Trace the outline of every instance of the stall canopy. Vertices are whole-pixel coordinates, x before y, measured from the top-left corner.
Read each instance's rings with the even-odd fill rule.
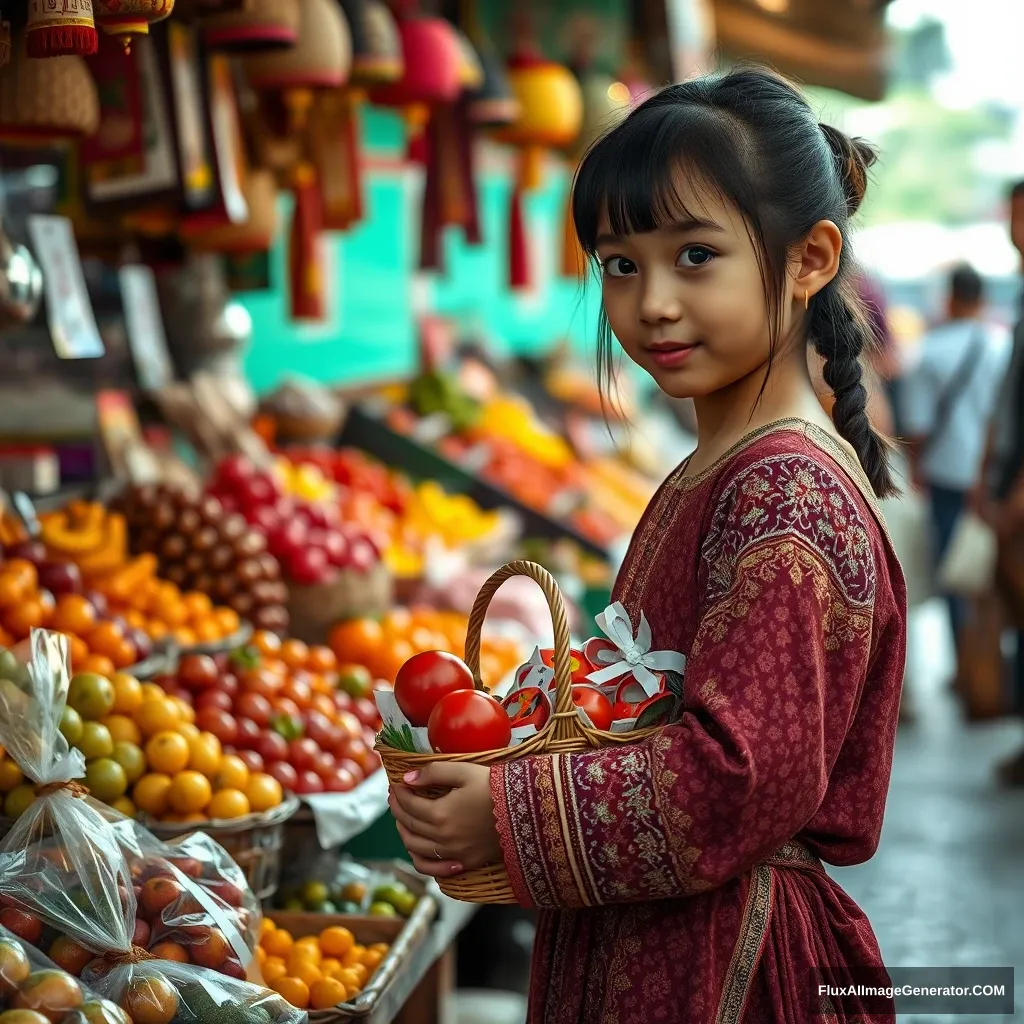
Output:
[[[766,61],[785,73],[809,84],[834,88],[867,100],[877,100],[883,97],[887,83],[888,55],[884,25],[884,13],[889,0],[714,0],[714,17],[718,45],[726,59],[752,59]]]

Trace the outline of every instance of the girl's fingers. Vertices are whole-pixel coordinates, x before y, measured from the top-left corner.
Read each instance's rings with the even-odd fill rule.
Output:
[[[419,873],[437,878],[449,878],[463,873],[463,865],[450,861],[440,861],[433,859],[427,859],[411,854],[413,866]]]
[[[437,805],[442,802],[444,798],[440,800],[432,800],[420,796],[404,786],[394,786],[391,790],[392,795],[404,812],[415,821],[424,823],[428,826],[437,826],[441,823],[442,817]]]
[[[435,829],[428,823],[416,818],[403,807],[393,795],[389,800],[389,806],[396,821],[410,833],[425,838],[437,838]]]
[[[442,848],[429,839],[412,832],[399,821],[397,821],[397,829],[400,837],[408,852],[428,860],[439,861],[445,860]]]

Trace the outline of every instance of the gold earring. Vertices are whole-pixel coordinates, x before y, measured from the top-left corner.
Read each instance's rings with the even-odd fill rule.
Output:
[[[805,311],[809,309],[809,292],[805,288]]]

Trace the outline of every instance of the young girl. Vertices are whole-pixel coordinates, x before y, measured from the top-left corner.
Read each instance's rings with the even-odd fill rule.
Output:
[[[503,859],[521,904],[540,909],[529,1016],[530,1024],[891,1020],[892,1003],[818,998],[811,969],[871,968],[885,978],[870,923],[821,866],[863,863],[877,847],[890,772],[905,651],[904,582],[874,502],[894,490],[883,442],[868,425],[860,359],[869,332],[856,303],[846,235],[864,194],[872,150],[817,120],[797,90],[765,70],[743,70],[671,86],[645,102],[587,154],[574,189],[574,216],[579,238],[603,276],[602,367],[611,359],[611,338],[671,396],[694,398],[700,432],[697,450],[663,485],[642,517],[614,590],[635,623],[645,612],[656,647],[687,654],[683,719],[641,743],[577,754],[527,757],[494,767],[441,764],[411,775],[392,794],[392,810],[418,870],[440,877]],[[810,343],[824,358],[824,376],[835,397],[831,422],[815,397],[805,348]],[[416,791],[426,785],[452,787],[441,800],[424,799]]]

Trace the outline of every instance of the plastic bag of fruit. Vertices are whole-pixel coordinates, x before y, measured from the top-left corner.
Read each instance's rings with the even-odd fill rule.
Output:
[[[7,1024],[132,1024],[120,1006],[100,997],[70,973],[29,943],[0,926],[0,1018]],[[61,940],[57,938],[52,945],[59,958],[62,953]]]
[[[25,775],[36,784],[31,801],[0,846],[0,894],[43,904],[50,915],[78,928],[83,924],[81,902],[87,902],[102,935],[121,939],[124,903],[120,890],[131,889],[141,912],[124,938],[144,947],[170,941],[189,951],[188,959],[242,978],[252,961],[259,923],[255,900],[247,891],[242,873],[212,838],[192,835],[175,847],[160,842],[141,826],[88,796],[77,780],[86,773],[82,753],[68,744],[60,726],[69,690],[66,638],[40,629],[30,636],[29,664],[22,666],[5,651],[0,663],[0,699],[0,739]],[[213,929],[208,949],[195,939],[193,929],[206,923]],[[82,879],[93,880],[89,889],[73,899]],[[222,946],[228,954],[217,959]]]

